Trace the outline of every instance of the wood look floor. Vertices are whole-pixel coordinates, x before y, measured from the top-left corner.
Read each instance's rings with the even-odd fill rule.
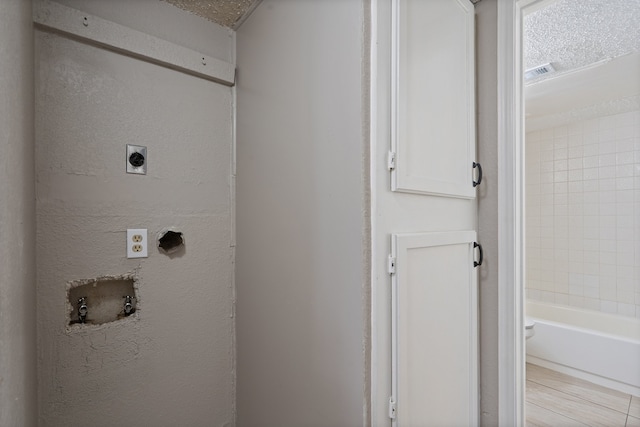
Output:
[[[531,364],[527,364],[526,407],[526,427],[546,426],[551,427],[587,426],[610,427],[640,427],[640,397],[630,395],[613,390],[573,377]]]

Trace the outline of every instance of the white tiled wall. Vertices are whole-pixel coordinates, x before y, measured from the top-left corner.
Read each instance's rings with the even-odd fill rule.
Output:
[[[640,110],[627,113],[602,117],[554,128],[531,132],[526,134],[526,226],[527,298],[640,318]]]

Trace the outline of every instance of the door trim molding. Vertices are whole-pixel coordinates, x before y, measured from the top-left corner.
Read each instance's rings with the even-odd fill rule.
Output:
[[[499,0],[498,5],[497,51],[498,55],[498,198],[499,256],[498,286],[499,290],[498,305],[499,324],[498,339],[499,374],[498,415],[499,425],[524,426],[525,353],[523,331],[523,275],[524,267],[523,246],[524,242],[523,227],[523,145],[521,57],[521,28],[522,1],[512,0]]]

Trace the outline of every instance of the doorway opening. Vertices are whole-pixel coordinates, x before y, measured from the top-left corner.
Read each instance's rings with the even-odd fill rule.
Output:
[[[522,67],[523,142],[524,193],[525,315],[535,322],[532,338],[526,341],[526,425],[587,423],[596,417],[608,425],[636,425],[639,421],[640,371],[633,359],[640,346],[640,159],[640,47],[637,29],[640,24],[640,4],[621,0],[524,0],[520,2],[521,53],[517,59]]]

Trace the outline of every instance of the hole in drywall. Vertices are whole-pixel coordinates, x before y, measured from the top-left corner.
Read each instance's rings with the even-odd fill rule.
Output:
[[[162,231],[158,236],[158,246],[161,250],[163,252],[167,254],[171,254],[176,252],[184,248],[184,237],[182,233],[177,231],[168,230],[166,231]]]
[[[67,295],[69,314],[68,325],[83,324],[98,325],[123,319],[135,313],[137,300],[134,277],[119,277],[117,278],[102,278],[71,282]]]

